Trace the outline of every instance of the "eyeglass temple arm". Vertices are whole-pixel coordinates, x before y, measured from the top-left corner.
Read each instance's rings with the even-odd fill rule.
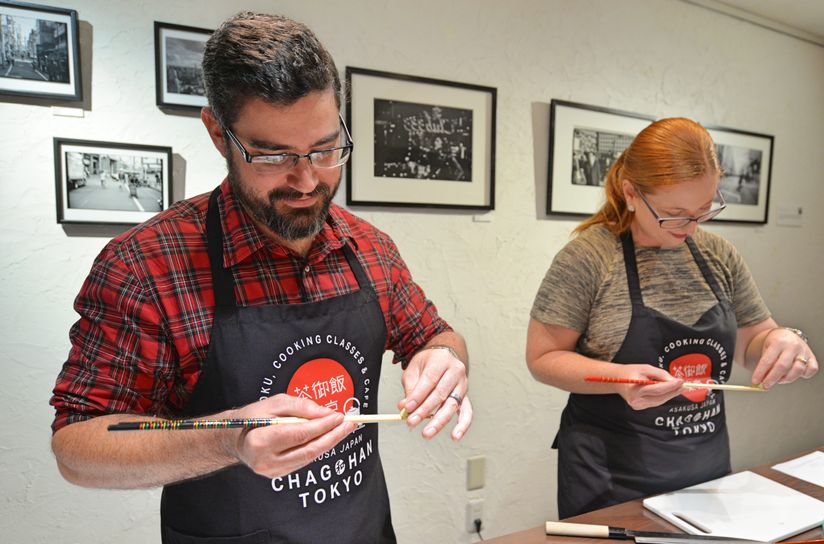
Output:
[[[347,125],[346,124],[343,118],[341,113],[339,111],[339,118],[344,129],[350,145],[354,143]]]

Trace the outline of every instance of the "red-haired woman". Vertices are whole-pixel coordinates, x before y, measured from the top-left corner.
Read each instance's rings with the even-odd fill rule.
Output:
[[[779,326],[770,315],[741,256],[727,240],[698,228],[697,224],[712,219],[726,207],[718,185],[722,173],[710,135],[701,125],[682,117],[656,121],[643,130],[608,170],[605,205],[576,229],[577,236],[558,253],[539,288],[530,316],[526,360],[535,379],[570,392],[553,448],[558,448],[558,516],[565,518],[616,503],[684,487],[723,476],[731,470],[722,391],[683,388],[684,381],[727,382],[734,359],[752,372],[752,382],[767,387],[815,375],[819,365],[801,330]],[[660,381],[650,385],[585,382],[587,375]]]

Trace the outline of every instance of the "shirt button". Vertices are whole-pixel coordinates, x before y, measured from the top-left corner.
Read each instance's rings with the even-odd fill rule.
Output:
[[[310,267],[308,266],[307,265],[304,269],[304,272],[307,273],[310,271]]]

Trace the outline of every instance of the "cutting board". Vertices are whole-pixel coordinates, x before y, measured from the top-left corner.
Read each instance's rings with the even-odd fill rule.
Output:
[[[676,491],[644,499],[643,506],[690,534],[722,536],[767,541],[779,541],[821,524],[824,519],[824,502],[749,471],[745,471]]]

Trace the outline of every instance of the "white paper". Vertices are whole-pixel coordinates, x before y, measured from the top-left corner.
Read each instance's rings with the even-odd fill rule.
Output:
[[[799,479],[824,487],[824,452],[820,451],[816,451],[792,460],[774,465],[773,469],[784,473]]]

